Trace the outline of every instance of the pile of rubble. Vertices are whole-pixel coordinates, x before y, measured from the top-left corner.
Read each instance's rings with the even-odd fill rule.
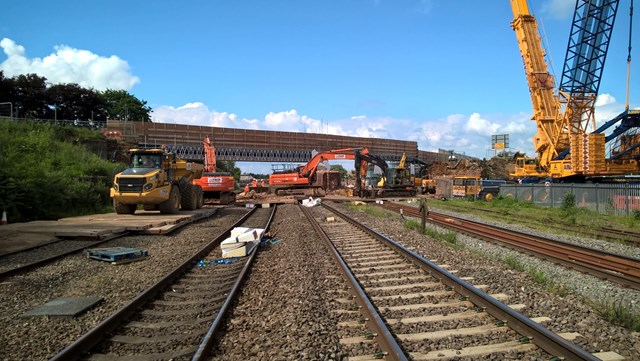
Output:
[[[513,171],[513,165],[509,159],[493,158],[489,160],[465,159],[453,163],[447,162],[435,162],[430,168],[431,178],[451,178],[457,176],[477,176],[489,179],[510,179],[509,173]]]

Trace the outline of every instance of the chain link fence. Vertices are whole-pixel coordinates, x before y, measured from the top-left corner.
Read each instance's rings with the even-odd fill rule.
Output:
[[[500,195],[507,197],[512,197],[519,201],[531,202],[536,205],[541,206],[558,208],[562,206],[566,194],[571,192],[575,197],[576,206],[586,208],[602,214],[628,216],[640,211],[640,182],[636,183],[607,183],[587,184],[565,183],[527,184],[508,184],[500,186]]]

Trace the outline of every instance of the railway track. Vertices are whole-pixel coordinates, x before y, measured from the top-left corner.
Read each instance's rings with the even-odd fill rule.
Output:
[[[540,258],[547,259],[573,269],[635,289],[640,289],[640,259],[594,249],[578,245],[524,233],[434,212],[428,212],[427,220],[448,229],[453,230],[494,243],[502,245]],[[391,202],[384,202],[383,207],[409,216],[420,218],[422,215],[419,209]]]
[[[323,207],[301,208],[340,266],[345,279],[349,282],[348,294],[339,299],[345,305],[343,329],[340,342],[343,348],[350,348],[350,360],[368,360],[383,357],[388,360],[430,360],[457,357],[481,357],[489,355],[502,359],[547,359],[557,357],[569,360],[597,360],[597,357],[579,348],[561,336],[571,339],[571,335],[557,335],[540,325],[545,319],[529,319],[515,310],[527,307],[523,305],[507,306],[500,301],[507,297],[502,294],[488,295],[482,291],[483,285],[472,286],[473,280],[456,277],[454,273],[421,256],[323,203]]]
[[[0,256],[0,279],[29,271],[71,254],[82,251],[89,248],[94,247],[120,237],[126,236],[130,233],[125,232],[100,240],[80,240],[76,239],[62,240],[29,249]]]
[[[622,230],[609,227],[580,227],[556,220],[546,219],[544,225],[546,229],[552,228],[561,232],[565,233],[569,231],[573,233],[582,235],[593,238],[615,242],[623,242],[630,245],[640,246],[640,232],[636,232],[628,230]],[[528,224],[534,227],[539,227],[539,223],[535,223],[509,214],[505,215],[501,210],[490,209],[474,206],[465,207],[455,206],[448,204],[446,208],[452,208],[459,212],[477,211],[489,214],[500,220],[511,220],[520,224]]]
[[[116,312],[54,356],[51,360],[72,360],[82,358],[97,360],[128,359],[132,360],[185,359],[201,360],[207,358],[207,353],[213,342],[213,336],[220,327],[224,315],[237,293],[245,276],[250,268],[257,251],[252,252],[250,256],[234,260],[221,258],[220,242],[229,236],[232,229],[239,226],[268,229],[276,209],[277,208],[255,208],[188,259]]]

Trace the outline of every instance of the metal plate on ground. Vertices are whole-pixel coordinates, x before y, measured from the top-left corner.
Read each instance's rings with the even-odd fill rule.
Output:
[[[121,247],[112,247],[110,248],[99,248],[91,249],[87,250],[87,256],[93,259],[111,262],[115,264],[125,263],[140,260],[148,257],[148,251],[135,248]]]
[[[92,308],[104,299],[100,297],[88,296],[86,297],[75,297],[59,298],[48,302],[41,306],[26,312],[21,317],[48,316],[74,317]]]

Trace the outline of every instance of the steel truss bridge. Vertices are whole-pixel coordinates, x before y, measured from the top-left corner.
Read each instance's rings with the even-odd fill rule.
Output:
[[[416,157],[426,162],[445,161],[450,154],[423,151],[417,150],[417,142],[385,139],[354,137],[325,134],[254,130],[161,123],[112,121],[108,120],[105,135],[123,140],[132,145],[148,148],[164,147],[176,153],[179,157],[189,160],[204,160],[202,143],[205,137],[209,137],[216,148],[217,160],[243,162],[304,163],[311,159],[314,151],[325,151],[335,149],[367,147],[371,153],[378,155],[389,161],[398,161],[404,152],[409,157]]]

